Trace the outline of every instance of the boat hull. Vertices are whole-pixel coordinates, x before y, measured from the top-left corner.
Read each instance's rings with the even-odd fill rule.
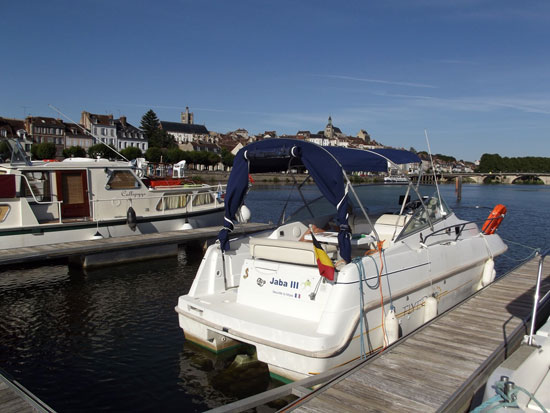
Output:
[[[182,230],[187,220],[193,228],[197,228],[218,225],[223,218],[223,207],[218,208],[188,213],[174,214],[161,216],[141,217],[136,217],[136,228],[132,230],[126,218],[100,221],[83,220],[59,224],[45,224],[16,228],[4,229],[0,230],[0,249],[18,248],[88,240],[103,238],[108,238]]]
[[[411,255],[410,250],[386,257],[389,265],[388,272],[379,278],[383,293],[382,300],[378,288],[364,287],[364,316],[362,324],[359,317],[359,290],[356,284],[344,284],[358,279],[357,265],[351,263],[341,272],[335,285],[321,280],[315,302],[308,298],[316,283],[305,289],[306,281],[319,279],[317,268],[245,260],[238,289],[229,289],[221,294],[199,294],[199,281],[189,295],[180,297],[176,310],[179,316],[179,323],[187,339],[213,351],[219,351],[241,342],[256,346],[258,359],[268,364],[271,373],[289,380],[296,380],[347,364],[364,355],[375,353],[388,345],[388,326],[382,323],[391,308],[395,310],[398,338],[408,334],[429,321],[428,300],[435,298],[437,304],[436,313],[442,313],[468,297],[480,288],[485,263],[490,257],[488,249],[482,248],[486,241],[478,237],[453,246],[444,244],[433,246],[430,251],[421,247]],[[215,282],[222,283],[221,271],[211,264],[219,260],[213,245],[203,260],[199,273],[213,273],[209,288],[216,289]],[[371,287],[377,283],[373,258],[363,258],[363,265]],[[505,252],[506,246],[494,236],[490,241],[493,256]],[[259,278],[266,279],[271,278],[271,286],[255,288]],[[237,283],[229,264],[225,283]],[[465,254],[474,250],[480,251],[464,264]],[[296,282],[301,293],[291,292],[291,282]],[[286,277],[291,280],[286,288],[281,281]],[[249,299],[239,298],[239,294],[249,294]],[[408,263],[404,265],[403,256],[408,256]],[[234,256],[225,260],[236,260]]]

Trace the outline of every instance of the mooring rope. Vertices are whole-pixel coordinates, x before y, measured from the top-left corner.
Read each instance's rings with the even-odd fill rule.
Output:
[[[469,413],[480,413],[482,412],[487,413],[495,411],[499,409],[508,407],[519,408],[517,401],[517,395],[520,391],[524,393],[532,400],[533,400],[544,413],[548,413],[548,410],[537,400],[533,394],[520,386],[513,384],[507,393],[504,386],[509,381],[505,380],[499,380],[492,386],[497,394],[480,405]]]
[[[364,266],[361,257],[355,257],[352,261],[357,268],[359,276],[359,295],[360,293],[359,301],[360,307],[359,311],[360,323],[360,342],[361,360],[366,359],[366,354],[364,339],[364,320],[363,322],[364,314],[364,304],[363,283],[363,279],[369,288],[374,289],[368,283],[366,278]]]
[[[517,259],[507,256],[509,255],[503,254],[502,257],[512,261],[518,262],[522,262],[527,260],[535,256],[541,252],[541,248],[537,248],[527,245],[513,241],[506,239],[501,236],[501,239],[507,243],[512,244],[528,249],[532,251],[527,257],[521,259]]]

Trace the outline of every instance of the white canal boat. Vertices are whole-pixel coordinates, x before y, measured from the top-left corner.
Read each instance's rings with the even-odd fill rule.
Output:
[[[459,219],[431,187],[429,195],[421,194],[414,185],[351,186],[345,172],[386,171],[388,162],[398,164],[420,162],[417,156],[406,151],[388,150],[363,151],[340,148],[326,148],[296,140],[277,139],[250,144],[237,154],[229,180],[225,209],[225,226],[220,233],[218,243],[208,248],[189,292],[179,298],[176,309],[185,338],[218,353],[241,342],[255,346],[258,359],[268,364],[272,375],[295,380],[346,364],[364,355],[378,351],[464,299],[494,279],[493,258],[506,251],[507,247],[495,232],[504,211],[498,210],[481,231],[476,224]],[[234,220],[246,195],[249,173],[288,170],[302,167],[308,170],[323,196],[307,204],[274,230],[249,237],[229,239]],[[316,232],[316,244],[312,243],[311,230]]]
[[[126,162],[84,158],[68,158],[61,162],[28,161],[21,155],[17,161],[0,164],[0,249],[15,248],[42,245],[50,245],[56,243],[162,232],[216,225],[222,220],[224,187],[197,184],[163,187],[148,186],[147,180],[140,178],[136,169]]]

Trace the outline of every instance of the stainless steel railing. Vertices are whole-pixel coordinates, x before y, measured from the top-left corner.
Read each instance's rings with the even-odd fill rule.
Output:
[[[546,293],[544,297],[539,300],[540,292],[540,287],[542,276],[543,266],[545,258],[550,254],[550,248],[541,253],[539,261],[537,280],[534,299],[533,308],[533,314],[532,312],[530,331],[528,341],[528,345],[532,345],[535,326],[536,324],[536,316],[539,304],[545,300],[549,296],[550,291]]]

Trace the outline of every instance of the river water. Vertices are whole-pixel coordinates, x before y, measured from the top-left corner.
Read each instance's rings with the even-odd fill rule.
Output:
[[[158,260],[91,271],[86,273],[61,265],[5,270],[0,273],[0,366],[58,412],[137,411],[201,411],[259,392],[276,385],[262,363],[245,370],[226,369],[232,357],[217,357],[185,341],[174,310],[178,296],[188,291],[201,259],[201,253],[181,250],[177,258]],[[509,244],[509,251],[496,262],[497,271],[502,274],[533,253],[533,248],[549,248],[550,186],[463,185],[462,202],[457,202],[453,185],[441,186],[442,196],[459,217],[470,220],[484,220],[496,203],[507,205],[508,213],[498,232]],[[252,211],[252,220],[256,222],[277,221],[288,194],[282,187],[257,186],[249,193],[247,204]],[[307,187],[306,198],[317,196],[314,187]],[[296,205],[299,199],[295,191],[290,199]]]

